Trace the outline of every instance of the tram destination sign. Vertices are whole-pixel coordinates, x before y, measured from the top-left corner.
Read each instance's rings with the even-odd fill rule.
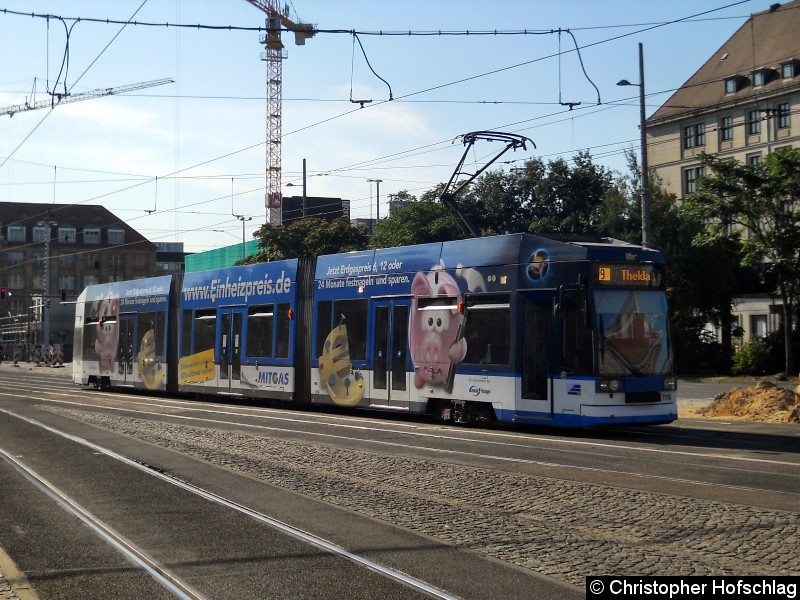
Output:
[[[650,263],[621,263],[617,264],[595,263],[593,271],[593,284],[601,286],[659,288],[661,284],[661,271],[658,266]]]

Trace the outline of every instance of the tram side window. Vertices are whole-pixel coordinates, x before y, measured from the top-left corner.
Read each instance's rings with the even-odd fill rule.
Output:
[[[336,301],[334,309],[334,324],[339,326],[341,317],[344,317],[348,335],[348,344],[350,352],[350,357],[352,361],[366,361],[367,327],[367,317],[368,303],[366,299],[360,300],[348,300]]]
[[[510,356],[510,311],[509,298],[506,294],[501,296],[468,297],[464,336],[467,346],[467,352],[463,362],[477,364],[508,365]]]
[[[194,325],[194,353],[196,353],[215,348],[216,332],[216,309],[207,309],[205,310],[198,310],[195,312]]]
[[[138,327],[137,338],[137,351],[141,352],[143,349],[143,340],[148,331],[153,331],[153,335],[152,339],[154,351],[156,356],[160,356],[164,354],[164,329],[165,321],[164,312],[158,311],[148,312],[139,313],[137,319]]]
[[[563,357],[562,364],[563,368],[582,373],[593,373],[592,335],[588,323],[586,296],[584,290],[564,290],[562,294],[563,326],[563,348],[562,353]]]
[[[290,322],[288,314],[290,306],[288,303],[277,304],[278,317],[277,318],[277,339],[276,358],[289,358],[290,327]]]
[[[192,354],[192,335],[193,323],[192,310],[184,310],[183,312],[181,338],[181,356],[188,356]]]
[[[247,330],[247,336],[245,353],[249,357],[272,357],[273,353],[274,311],[274,304],[253,306],[248,309]]]
[[[317,325],[315,351],[315,357],[321,357],[324,353],[324,343],[331,330],[332,306],[332,301],[322,301],[318,303]]]

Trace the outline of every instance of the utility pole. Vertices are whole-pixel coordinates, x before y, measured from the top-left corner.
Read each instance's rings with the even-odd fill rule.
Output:
[[[368,182],[376,182],[376,215],[375,224],[373,228],[373,233],[375,232],[379,219],[380,192],[380,184],[384,180],[376,179],[368,179]]]
[[[638,49],[640,82],[637,84],[624,79],[617,83],[618,86],[634,86],[639,87],[640,115],[640,134],[642,182],[641,214],[642,222],[642,247],[650,247],[650,199],[649,176],[648,155],[647,151],[645,89],[643,54],[643,44],[639,42]]]
[[[49,266],[50,258],[49,254],[51,234],[51,228],[57,226],[57,222],[50,220],[36,222],[38,227],[46,227],[45,240],[44,287],[43,304],[42,308],[43,314],[42,318],[43,324],[43,334],[42,345],[49,345],[49,311],[50,307],[49,288]]]

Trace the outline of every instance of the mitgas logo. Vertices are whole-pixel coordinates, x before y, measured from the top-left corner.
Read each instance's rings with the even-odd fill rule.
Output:
[[[469,387],[468,392],[474,396],[478,396],[482,394],[486,395],[490,394],[490,390],[482,388],[474,385]]]
[[[267,371],[258,371],[257,384],[268,385],[289,385],[289,372]]]

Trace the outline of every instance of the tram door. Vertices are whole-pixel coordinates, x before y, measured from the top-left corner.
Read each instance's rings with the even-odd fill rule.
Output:
[[[373,368],[370,398],[372,405],[387,406],[395,408],[409,408],[410,394],[407,383],[408,319],[410,306],[408,301],[392,300],[374,301],[371,309],[373,322],[372,357]]]
[[[538,413],[549,413],[552,417],[553,409],[552,399],[548,391],[549,341],[552,310],[552,303],[549,299],[545,301],[529,301],[524,303],[523,308],[522,380],[521,399],[528,410],[533,410]]]
[[[232,308],[221,310],[218,318],[219,328],[218,333],[219,355],[219,376],[218,387],[224,389],[238,388],[241,375],[242,335],[243,309]]]
[[[132,384],[134,381],[133,368],[135,357],[136,329],[136,314],[120,314],[118,317],[118,329],[119,333],[118,346],[118,379],[124,383],[128,383]]]

